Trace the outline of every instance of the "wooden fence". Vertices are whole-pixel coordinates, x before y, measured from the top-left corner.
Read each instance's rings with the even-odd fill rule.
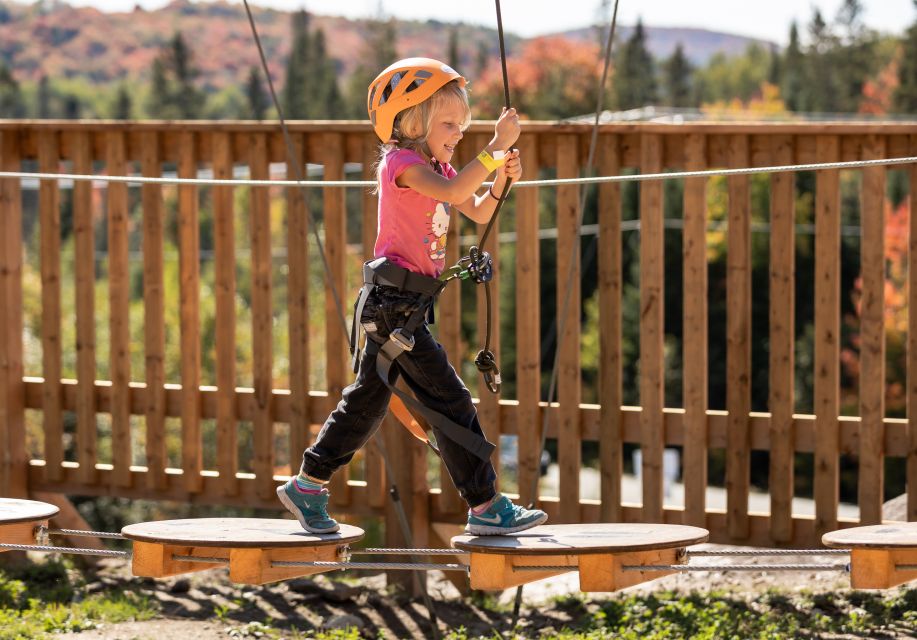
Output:
[[[857,456],[860,522],[879,522],[883,495],[883,466],[887,457],[907,458],[908,517],[917,519],[917,420],[885,418],[884,239],[885,167],[862,170],[860,417],[840,417],[840,172],[818,172],[815,205],[814,415],[794,414],[795,175],[781,172],[770,176],[769,413],[751,412],[751,237],[750,177],[728,177],[727,314],[725,335],[708,335],[707,185],[704,177],[685,180],[683,194],[683,408],[665,408],[663,182],[639,184],[640,272],[639,407],[622,407],[622,186],[604,183],[598,190],[599,404],[582,404],[581,322],[570,321],[560,339],[557,402],[548,409],[543,401],[541,304],[540,203],[553,202],[557,235],[556,282],[564,282],[572,259],[581,268],[575,228],[581,190],[576,185],[515,190],[515,264],[497,265],[496,300],[507,277],[515,276],[516,348],[515,399],[498,398],[478,387],[480,417],[492,441],[500,434],[518,435],[518,486],[526,503],[539,470],[541,412],[552,411],[548,438],[556,438],[560,496],[540,498],[553,522],[644,521],[705,525],[715,541],[810,546],[826,531],[852,524],[838,518],[840,457]],[[300,190],[286,190],[288,353],[279,355],[273,341],[271,211],[270,188],[251,188],[246,201],[248,228],[235,228],[239,205],[233,186],[212,187],[215,327],[215,386],[202,385],[199,187],[178,187],[180,380],[167,380],[163,186],[139,187],[142,215],[131,217],[128,186],[114,183],[101,191],[85,181],[73,183],[74,273],[61,273],[61,185],[41,180],[39,197],[41,303],[23,299],[23,192],[19,179],[0,180],[0,495],[23,496],[33,492],[120,496],[254,507],[272,505],[274,487],[287,468],[276,463],[276,423],[287,423],[292,466],[350,379],[346,341],[337,308],[326,285],[323,349],[310,338],[310,288],[317,284],[315,255],[309,256],[310,219]],[[209,168],[217,178],[231,178],[235,167],[247,166],[253,178],[268,178],[270,164],[288,162],[283,139],[275,123],[145,123],[0,121],[0,170],[159,175],[167,168],[186,178]],[[642,124],[601,127],[596,173],[758,166],[917,155],[917,125]],[[462,522],[463,506],[447,480],[440,491],[428,487],[426,451],[389,422],[382,429],[418,544],[428,544],[436,523]],[[293,123],[297,162],[321,166],[323,179],[343,179],[345,163],[358,163],[369,180],[377,145],[364,123]],[[528,178],[547,168],[561,178],[581,176],[592,128],[573,124],[525,123],[520,142]],[[323,188],[319,220],[334,283],[348,311],[357,275],[349,256],[344,189]],[[339,472],[331,492],[335,511],[357,517],[387,513],[385,469],[377,448],[369,447],[360,481]],[[455,360],[468,357],[461,338],[459,286],[450,286],[439,303],[437,334]],[[129,245],[139,226],[142,237],[143,342],[131,341]],[[792,514],[795,452],[814,453],[814,518]],[[726,341],[727,411],[708,409],[709,339]],[[749,513],[751,450],[770,452],[770,514]],[[663,450],[682,447],[685,508],[664,507]],[[24,376],[24,312],[40,305],[41,378]],[[640,445],[643,505],[626,504],[621,496],[625,443]],[[250,327],[237,324],[237,238],[246,237],[250,255]],[[725,449],[727,509],[719,513],[706,505],[709,454]],[[598,441],[601,501],[581,500],[579,479],[585,441]],[[97,316],[95,225],[107,225],[108,317]],[[358,199],[362,254],[370,253],[376,229],[376,198],[364,189]],[[31,409],[41,413],[44,455],[30,461],[26,444],[26,414]],[[76,380],[62,377],[62,325],[76,325]],[[250,332],[252,387],[238,387],[237,337]],[[491,126],[474,124],[460,147],[460,162],[467,162],[488,139]],[[917,229],[911,216],[908,307],[917,310]],[[168,468],[166,423],[180,418],[181,468]],[[110,380],[97,380],[97,330],[108,325]],[[216,469],[203,468],[202,420],[215,420]],[[132,466],[133,415],[144,417],[145,465]],[[239,424],[250,421],[252,458],[247,473],[239,470]],[[110,414],[111,463],[99,462],[99,414]],[[917,370],[917,314],[908,315],[908,371]],[[62,278],[75,282],[75,318],[62,315]],[[275,388],[273,359],[289,359],[289,389]],[[324,391],[310,390],[310,369],[323,357]],[[447,263],[459,258],[458,224],[451,225]],[[571,316],[583,308],[577,276],[572,292]],[[130,370],[130,350],[144,352],[144,370]],[[75,413],[76,433],[65,433],[65,411]],[[910,167],[910,193],[917,193],[917,169]],[[73,442],[74,460],[65,459],[65,442]],[[906,390],[909,403],[917,399],[917,384]]]

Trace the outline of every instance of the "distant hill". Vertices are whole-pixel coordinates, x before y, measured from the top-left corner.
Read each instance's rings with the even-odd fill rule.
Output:
[[[670,27],[657,27],[645,26],[648,49],[657,60],[670,57],[678,44],[682,44],[685,54],[694,66],[704,66],[714,54],[721,53],[728,56],[741,55],[752,43],[768,49],[777,45],[768,41],[737,35],[696,28]],[[597,30],[593,27],[563,32],[559,34],[571,39],[597,42]],[[632,35],[633,27],[618,25],[617,29],[616,40],[621,43]]]
[[[105,13],[89,7],[76,8],[54,0],[29,5],[0,0],[0,59],[12,68],[16,79],[35,82],[43,75],[59,78],[79,77],[101,85],[124,79],[145,80],[161,46],[179,29],[185,36],[201,74],[201,84],[209,91],[244,82],[249,68],[259,64],[243,7],[220,1],[196,4],[185,0],[176,0],[160,10]],[[696,63],[702,63],[718,50],[728,54],[741,53],[752,39],[695,29],[647,28],[649,44],[655,56],[669,56],[679,41],[684,43],[687,54]],[[361,56],[366,21],[339,17],[313,15],[311,25],[324,29],[330,56],[338,60],[340,73],[347,75],[355,68]],[[284,65],[290,46],[290,13],[255,6],[253,10],[274,80],[282,84]],[[399,55],[423,55],[445,58],[451,24],[435,21],[398,21]],[[484,46],[497,56],[497,39],[494,29],[459,24],[460,51],[464,67],[474,73],[479,49]],[[587,28],[560,34],[573,39],[597,39],[595,29]],[[506,41],[510,52],[524,40],[509,34]],[[619,35],[626,38],[630,30],[623,27]]]

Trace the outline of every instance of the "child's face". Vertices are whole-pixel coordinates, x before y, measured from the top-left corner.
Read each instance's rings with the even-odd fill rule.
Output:
[[[464,106],[456,102],[450,102],[439,108],[433,116],[427,139],[427,145],[432,156],[441,163],[446,163],[450,162],[457,144],[463,138],[462,125],[465,118],[465,111]]]

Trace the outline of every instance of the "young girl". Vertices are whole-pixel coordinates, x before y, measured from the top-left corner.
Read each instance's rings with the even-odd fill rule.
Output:
[[[467,532],[478,535],[515,533],[542,523],[548,518],[544,511],[523,509],[495,491],[495,472],[488,456],[493,447],[484,438],[471,395],[450,364],[442,346],[431,335],[426,325],[432,303],[442,284],[437,278],[445,268],[445,246],[451,205],[477,223],[486,223],[492,216],[506,180],[518,181],[523,173],[518,151],[510,150],[521,132],[515,109],[504,110],[496,124],[493,140],[459,173],[449,164],[471,118],[464,78],[445,64],[428,58],[412,58],[396,62],[380,74],[369,87],[368,108],[370,119],[382,143],[378,174],[378,230],[374,253],[377,259],[364,266],[365,285],[355,310],[355,320],[366,330],[367,340],[355,382],[344,390],[340,403],[327,419],[314,444],[304,452],[300,473],[276,490],[281,501],[310,533],[337,532],[339,524],[327,513],[328,491],[324,484],[369,440],[385,416],[392,393],[390,375],[402,375],[426,411],[439,418],[432,421],[442,458],[459,493],[469,505]],[[475,193],[495,170],[494,186],[482,195]]]

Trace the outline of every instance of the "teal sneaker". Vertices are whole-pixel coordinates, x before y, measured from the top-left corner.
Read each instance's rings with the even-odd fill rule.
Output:
[[[535,509],[526,509],[512,503],[506,496],[499,494],[485,511],[479,514],[475,514],[469,511],[465,532],[474,535],[504,535],[519,532],[544,523],[548,517],[545,512]]]
[[[295,478],[291,478],[287,483],[278,487],[276,491],[281,503],[295,516],[306,531],[317,534],[325,534],[337,532],[339,528],[339,524],[329,516],[327,509],[329,495],[327,489],[317,494],[303,493],[294,486]]]

